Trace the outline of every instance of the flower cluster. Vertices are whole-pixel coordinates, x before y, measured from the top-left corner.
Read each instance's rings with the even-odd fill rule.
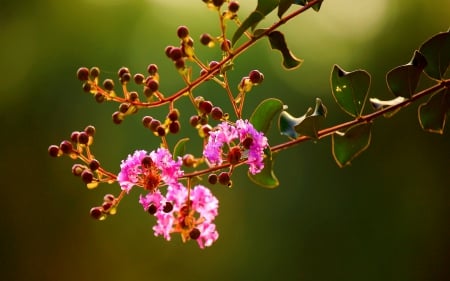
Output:
[[[204,150],[203,154],[210,164],[215,165],[221,165],[225,159],[231,164],[236,164],[242,157],[246,157],[246,162],[249,166],[250,173],[255,174],[259,173],[264,167],[264,149],[268,147],[268,143],[267,139],[262,132],[258,132],[248,120],[244,120],[238,119],[234,125],[227,122],[223,122],[218,125],[216,129],[209,132],[209,138]]]
[[[213,222],[218,213],[218,201],[207,188],[201,185],[196,186],[190,190],[178,181],[183,174],[181,167],[182,162],[181,157],[174,161],[170,152],[164,148],[160,148],[155,151],[148,153],[144,150],[135,151],[133,155],[129,155],[127,159],[121,162],[121,170],[118,175],[117,179],[122,189],[128,193],[133,186],[140,186],[149,192],[144,196],[140,196],[139,202],[147,212],[155,216],[157,220],[157,224],[153,228],[154,232],[156,236],[162,235],[167,240],[171,239],[171,233],[180,233],[183,241],[196,240],[201,248],[209,246],[218,239],[218,233]],[[165,196],[161,193],[160,186],[167,186],[167,193]]]

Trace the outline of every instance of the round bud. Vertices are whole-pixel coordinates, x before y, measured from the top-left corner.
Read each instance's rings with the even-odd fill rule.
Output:
[[[133,102],[133,101],[137,101],[139,98],[138,93],[134,91],[133,91],[129,93],[129,100]]]
[[[85,67],[82,67],[77,70],[77,77],[80,81],[84,81],[83,82],[88,80],[89,78],[89,69]]]
[[[230,50],[231,46],[231,41],[227,39],[228,40],[223,41],[221,44],[221,50],[225,52],[228,52]]]
[[[193,115],[195,116],[191,116],[189,120],[189,122],[192,127],[196,127],[199,124],[200,118],[198,115]]]
[[[175,134],[179,132],[180,128],[180,122],[178,121],[174,121],[169,124],[169,132],[173,134]]]
[[[152,131],[156,131],[159,126],[160,128],[161,122],[159,120],[155,119],[154,119],[150,122],[149,127]]]
[[[112,114],[112,119],[115,124],[121,124],[123,120],[123,114],[121,112],[117,111]]]
[[[119,78],[121,79],[119,79],[122,84],[124,84],[128,83],[131,79],[131,74],[129,73],[125,73]]]
[[[184,166],[188,167],[192,167],[195,164],[196,160],[195,162],[195,157],[191,154],[185,154],[182,158],[182,162]]]
[[[78,142],[78,137],[80,132],[76,131],[75,131],[71,133],[71,137],[70,138],[72,142]]]
[[[128,103],[121,103],[119,106],[119,112],[124,113],[126,113],[130,107],[130,104]]]
[[[118,71],[118,77],[121,78],[122,78],[122,76],[126,73],[128,73],[129,75],[130,72],[128,68],[126,67],[121,67]]]
[[[208,114],[211,112],[213,106],[211,102],[209,101],[201,101],[199,104],[199,109],[201,113]]]
[[[212,108],[211,113],[211,117],[215,120],[221,120],[223,116],[223,112],[221,108],[216,106]]]
[[[72,152],[73,148],[73,146],[71,142],[66,140],[65,140],[61,142],[59,148],[60,148],[62,152],[67,154]]]
[[[81,176],[81,175],[85,169],[85,167],[83,165],[79,164],[75,164],[72,166],[72,170],[71,170],[73,175],[77,176]]]
[[[224,0],[214,0],[212,1],[214,5],[214,6],[219,7],[221,7],[224,2]]]
[[[102,208],[103,212],[108,212],[111,208],[113,205],[111,202],[105,202],[102,204]]]
[[[146,84],[146,85],[149,89],[150,91],[155,92],[158,90],[159,86],[159,84],[157,80],[150,78],[151,79],[147,79]]]
[[[94,177],[91,171],[87,169],[84,169],[82,173],[81,172],[81,177],[83,181],[83,182],[87,184],[92,182],[94,178]]]
[[[193,240],[197,240],[200,236],[201,234],[199,229],[197,228],[193,228],[189,233],[189,237]]]
[[[147,72],[151,75],[153,76],[158,72],[158,68],[156,64],[149,64],[147,68]]]
[[[100,162],[98,160],[94,159],[92,159],[89,164],[89,168],[93,171],[97,170],[100,166]]]
[[[242,144],[245,149],[249,149],[253,143],[253,138],[251,136],[247,136],[242,142]]]
[[[114,87],[114,83],[112,79],[105,79],[103,82],[103,87],[108,91],[114,90],[113,89]]]
[[[84,82],[86,83],[83,83],[82,87],[84,92],[89,93],[91,90],[91,84],[88,82]]]
[[[170,58],[174,61],[176,61],[182,58],[183,54],[182,49],[177,47],[173,47],[170,51]]]
[[[218,177],[218,180],[220,184],[224,185],[228,185],[230,181],[230,177],[228,172],[221,172]]]
[[[169,202],[166,202],[166,203],[163,208],[163,212],[168,213],[172,211],[173,209],[173,204]]]
[[[185,67],[185,62],[184,60],[180,58],[181,59],[176,60],[175,63],[175,67],[178,69],[184,69]]]
[[[156,129],[156,131],[157,135],[161,137],[166,135],[166,131],[164,127],[162,126],[158,126]]]
[[[213,129],[212,128],[209,124],[206,124],[202,126],[201,129],[203,136],[209,136],[209,132]]]
[[[171,110],[167,116],[167,118],[171,120],[171,121],[175,121],[178,120],[180,114],[178,109],[175,109]]]
[[[239,9],[240,6],[238,2],[236,1],[231,1],[228,5],[228,10],[233,13],[236,13]]]
[[[141,166],[145,168],[150,168],[152,166],[153,162],[152,158],[149,156],[145,156],[141,161]]]
[[[115,196],[111,194],[105,194],[103,200],[106,202],[113,202],[115,200]]]
[[[213,39],[209,34],[205,33],[200,36],[200,40],[201,44],[204,44],[202,45],[208,46],[211,41],[213,41]]]
[[[240,148],[237,146],[233,147],[232,147],[228,153],[227,158],[228,162],[233,165],[238,163],[240,159],[242,154],[241,153]]]
[[[103,211],[104,210],[100,207],[95,207],[90,210],[90,216],[95,219],[100,220],[104,216]]]
[[[254,84],[259,84],[263,82],[264,76],[260,71],[256,70],[252,70],[249,74],[249,77],[250,81]]]
[[[89,135],[85,132],[81,132],[78,134],[78,138],[77,140],[80,144],[84,144],[84,145],[88,144],[89,140]]]
[[[153,204],[152,204],[148,207],[147,211],[149,214],[154,215],[157,211],[157,207]]]
[[[211,69],[215,67],[220,63],[216,61],[211,61],[209,64],[209,68]]]
[[[151,121],[152,123],[153,118],[150,116],[144,116],[142,119],[142,123],[144,126],[145,127],[149,128]]]
[[[185,26],[179,26],[177,30],[177,35],[180,39],[184,39],[185,38],[189,35],[189,31],[187,27]]]
[[[97,67],[92,67],[89,71],[90,75],[94,78],[98,77],[100,73],[100,69]]]
[[[55,157],[59,156],[59,154],[60,148],[56,145],[51,145],[50,147],[49,145],[48,152],[51,157]]]
[[[90,125],[88,125],[84,130],[85,133],[92,137],[93,136],[94,136],[96,130],[94,126]]]
[[[133,78],[134,82],[138,85],[142,84],[144,82],[145,78],[143,74],[139,73],[138,73],[134,75]]]
[[[167,46],[165,49],[165,53],[167,57],[171,58],[170,54],[172,49],[175,47],[173,46]]]
[[[101,103],[105,101],[105,96],[99,92],[97,92],[94,96],[94,97],[96,101],[96,102]]]
[[[213,173],[208,176],[208,181],[209,183],[214,185],[215,184],[216,184],[218,180],[218,176],[215,174]]]

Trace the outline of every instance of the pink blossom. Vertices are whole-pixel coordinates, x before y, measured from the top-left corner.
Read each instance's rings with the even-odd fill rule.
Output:
[[[136,150],[133,155],[128,155],[127,159],[122,161],[120,166],[121,170],[117,176],[117,180],[123,190],[129,192],[134,185],[140,186],[151,191],[153,191],[161,182],[167,185],[178,182],[178,178],[182,176],[183,172],[181,169],[182,161],[180,157],[175,161],[172,157],[171,153],[165,148],[159,148],[155,151],[151,151],[149,155],[145,150]],[[151,162],[149,167],[143,167],[142,162],[146,157],[150,157]]]
[[[255,174],[259,173],[264,168],[264,149],[268,147],[268,143],[267,139],[262,132],[258,132],[248,120],[240,120],[242,119],[236,121],[235,125],[229,123],[225,121],[219,124],[216,129],[210,132],[208,142],[204,149],[203,154],[210,164],[215,165],[219,165],[223,163],[224,159],[228,159],[224,155],[224,147],[227,152],[229,152],[231,147],[238,145],[239,149],[237,149],[246,152],[241,155],[247,156],[246,162],[249,166],[250,173]]]

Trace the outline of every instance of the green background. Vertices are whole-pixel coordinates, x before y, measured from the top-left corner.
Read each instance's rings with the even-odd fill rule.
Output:
[[[100,66],[103,78],[115,78],[119,67],[127,65],[133,73],[144,72],[149,62],[158,64],[161,77],[161,90],[168,95],[181,88],[184,84],[163,52],[166,45],[177,45],[176,27],[187,24],[195,40],[204,32],[219,34],[217,15],[200,1],[153,1],[95,0],[73,1],[42,0],[38,1],[11,1],[0,4],[0,100],[2,200],[0,214],[1,280],[312,280],[450,280],[450,230],[448,221],[450,209],[450,136],[447,130],[443,136],[422,132],[417,121],[417,104],[405,109],[390,119],[375,120],[371,147],[347,167],[340,170],[332,158],[329,138],[316,142],[304,143],[278,154],[275,170],[282,185],[273,190],[257,187],[246,178],[244,168],[237,169],[232,190],[218,185],[211,188],[220,201],[220,214],[216,220],[220,237],[213,247],[201,251],[195,243],[182,244],[178,236],[173,236],[171,243],[152,235],[153,218],[148,216],[137,202],[140,191],[136,189],[122,202],[117,215],[99,223],[89,217],[89,208],[100,204],[104,193],[119,193],[118,184],[103,185],[92,191],[86,189],[81,181],[70,173],[73,161],[66,157],[55,159],[48,157],[47,147],[69,137],[70,133],[92,123],[97,129],[93,153],[107,169],[118,173],[120,161],[136,149],[153,150],[159,143],[140,123],[142,115],[165,116],[165,110],[142,111],[118,126],[111,123],[111,115],[119,105],[111,103],[97,104],[91,96],[83,92],[74,72],[81,66]],[[449,29],[450,5],[449,1],[325,1],[319,13],[309,11],[282,27],[292,51],[305,60],[301,68],[289,72],[282,70],[279,53],[271,51],[267,42],[259,42],[245,54],[236,59],[230,82],[234,85],[252,69],[258,69],[265,74],[265,81],[249,94],[245,110],[246,117],[263,98],[277,97],[283,100],[293,115],[300,116],[319,96],[328,107],[326,126],[349,120],[334,102],[328,80],[334,63],[349,71],[362,67],[372,74],[372,97],[391,99],[385,84],[385,73],[394,67],[409,61],[415,49],[431,35]],[[211,82],[198,88],[194,94],[203,96],[226,108],[226,94],[215,84]],[[196,44],[197,55],[204,61],[220,60],[220,51]],[[177,104],[185,121],[193,112],[185,100]],[[250,12],[256,1],[242,1],[241,19]],[[271,145],[284,141],[273,127],[269,135]],[[260,26],[268,26],[277,19],[272,14]],[[192,141],[187,148],[199,152],[198,142]],[[182,131],[196,138],[189,126],[184,126]]]

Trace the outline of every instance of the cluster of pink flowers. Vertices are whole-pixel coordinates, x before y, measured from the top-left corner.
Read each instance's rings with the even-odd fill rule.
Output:
[[[203,154],[210,164],[215,165],[221,165],[226,158],[231,164],[241,159],[241,157],[247,157],[246,163],[248,164],[250,173],[255,174],[259,173],[264,167],[264,149],[268,147],[268,142],[263,133],[257,131],[248,120],[237,120],[235,124],[231,124],[227,122],[223,122],[217,126],[217,128],[209,133],[209,137],[208,142],[204,149]],[[227,145],[227,154],[224,154],[224,146]]]
[[[184,174],[181,168],[182,162],[181,157],[174,161],[171,153],[166,149],[160,148],[155,151],[148,153],[144,150],[138,150],[121,163],[121,170],[118,175],[117,180],[124,191],[129,192],[133,186],[139,186],[149,191],[145,196],[141,195],[139,202],[147,212],[155,216],[157,220],[156,224],[153,228],[155,236],[162,236],[167,240],[171,240],[171,233],[180,233],[183,241],[196,240],[200,248],[211,246],[218,238],[218,234],[214,222],[215,217],[218,215],[218,201],[208,188],[198,185],[189,190],[177,180]],[[167,186],[167,193],[165,196],[161,193],[160,186]]]

